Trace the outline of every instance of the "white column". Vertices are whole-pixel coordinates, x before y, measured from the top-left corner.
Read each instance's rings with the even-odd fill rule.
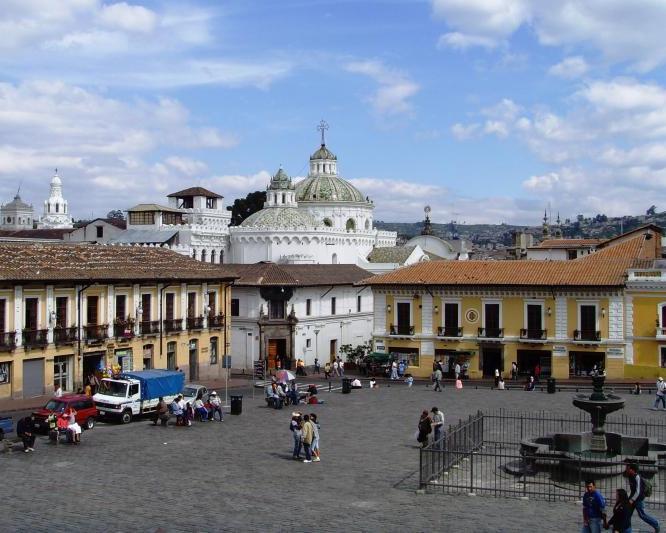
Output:
[[[623,302],[621,297],[613,297],[609,299],[609,308],[608,312],[609,326],[609,340],[618,341],[624,341],[624,317]]]
[[[564,340],[568,339],[567,308],[567,298],[563,296],[558,296],[555,300],[555,336],[556,340]]]
[[[187,284],[182,282],[181,287],[181,306],[180,304],[182,324],[181,329],[184,330],[186,329],[187,305]]]
[[[201,288],[201,298],[200,309],[203,315],[203,327],[206,328],[208,327],[208,313],[204,311],[208,304],[208,298],[207,294],[208,288],[208,283],[202,283]]]
[[[625,337],[626,341],[625,358],[625,364],[634,364],[633,355],[633,335],[634,337],[633,329],[634,315],[633,296],[627,295],[625,297]]]
[[[107,287],[107,316],[108,330],[107,334],[110,339],[114,337],[114,331],[115,309],[115,287],[110,284]]]
[[[373,335],[386,335],[386,296],[382,293],[377,293],[373,291],[373,301],[374,309],[373,318],[374,322],[373,327]]]
[[[134,284],[132,293],[133,311],[132,313],[135,318],[134,331],[135,336],[140,334],[140,322],[143,318],[137,314],[137,310],[140,304],[140,300],[141,296],[140,291],[140,284]]]
[[[47,343],[54,343],[54,332],[55,320],[52,322],[50,319],[51,313],[54,312],[55,314],[55,308],[54,285],[46,285],[46,323],[48,331],[47,334]]]
[[[15,339],[17,348],[22,345],[23,313],[23,288],[20,284],[14,287],[14,324],[16,335]]]
[[[77,338],[83,340],[82,331],[83,314],[80,310],[79,296],[81,289],[82,285],[75,285],[75,318],[77,330]],[[84,294],[81,294],[81,304],[83,299]],[[79,322],[79,317],[82,319]]]
[[[422,331],[422,335],[426,336],[427,335],[429,336],[433,334],[433,297],[429,294],[424,294],[421,298],[421,315]]]

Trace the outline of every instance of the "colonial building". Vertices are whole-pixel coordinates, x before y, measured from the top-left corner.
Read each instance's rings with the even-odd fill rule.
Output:
[[[33,206],[26,203],[20,198],[20,192],[17,192],[12,201],[0,206],[0,230],[28,230],[33,229],[35,220]]]
[[[374,346],[377,351],[395,353],[409,360],[412,374],[423,376],[430,375],[434,359],[442,360],[450,368],[457,362],[468,368],[470,377],[492,376],[496,368],[506,374],[515,360],[523,376],[531,375],[538,364],[543,375],[559,378],[588,374],[595,368],[604,369],[611,378],[633,377],[652,378],[661,373],[662,352],[666,352],[666,311],[666,285],[661,258],[661,229],[651,224],[599,244],[596,252],[573,260],[534,261],[466,261],[421,263],[368,279],[361,284],[372,287],[374,302]]]
[[[157,368],[181,369],[189,380],[218,378],[222,376],[222,356],[229,353],[230,339],[227,319],[231,295],[229,286],[235,277],[226,268],[215,265],[204,265],[165,249],[85,244],[67,244],[0,242],[0,285],[0,398],[25,398],[51,392],[55,383],[67,391],[77,390],[91,373],[100,374],[114,367],[126,370]]]
[[[598,239],[579,239],[557,238],[544,240],[536,246],[529,246],[526,250],[526,259],[531,260],[567,260],[576,259],[595,252],[597,248],[604,240]]]
[[[56,170],[50,184],[50,193],[48,199],[44,201],[43,213],[38,224],[38,228],[49,229],[62,229],[73,228],[73,221],[68,208],[68,202],[64,198],[62,192],[62,182]]]
[[[234,367],[251,369],[253,361],[266,360],[269,368],[275,368],[279,361],[281,368],[295,368],[294,364],[297,359],[303,359],[307,365],[313,365],[315,357],[323,364],[337,356],[341,346],[348,344],[356,346],[370,341],[372,329],[372,299],[370,289],[353,286],[357,282],[368,277],[370,273],[353,265],[305,265],[261,263],[252,265],[229,265],[239,277],[235,284],[231,302],[232,330],[232,352],[235,356]]]
[[[63,236],[63,240],[71,242],[88,242],[102,244],[109,243],[122,234],[126,228],[126,223],[125,219],[119,218],[97,218],[90,221],[81,222],[76,224],[75,228]]]

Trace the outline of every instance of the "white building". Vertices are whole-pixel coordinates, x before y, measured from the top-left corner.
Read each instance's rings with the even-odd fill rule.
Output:
[[[57,173],[57,169],[50,183],[50,192],[49,197],[44,203],[43,214],[39,221],[38,228],[43,229],[62,229],[73,228],[73,221],[68,209],[68,202],[64,198],[62,192],[62,182]]]
[[[527,248],[526,259],[531,260],[570,260],[585,256],[595,252],[597,248],[603,241],[599,239],[578,239],[559,238],[555,239],[547,239],[543,241],[538,245]]]
[[[33,206],[22,201],[18,191],[13,200],[4,205],[0,206],[0,229],[5,230],[19,230],[32,229],[34,221],[34,213]]]
[[[73,242],[93,242],[101,244],[107,243],[120,236],[126,229],[126,223],[125,219],[119,218],[96,218],[96,219],[80,224],[73,230],[63,236],[63,240]]]
[[[231,339],[234,368],[252,369],[253,361],[268,360],[268,369],[275,368],[279,360],[281,367],[294,368],[296,359],[303,359],[307,365],[313,365],[316,357],[323,365],[338,355],[341,346],[350,344],[354,347],[369,341],[372,333],[373,304],[371,291],[353,284],[371,276],[368,272],[354,265],[307,265],[261,263],[250,265],[230,265],[239,278],[234,284],[231,303],[232,327]]]

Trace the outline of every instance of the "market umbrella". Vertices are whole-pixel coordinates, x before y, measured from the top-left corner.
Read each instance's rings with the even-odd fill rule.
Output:
[[[276,374],[276,375],[278,382],[282,383],[286,383],[290,381],[295,380],[295,376],[290,371],[286,370],[279,370]]]

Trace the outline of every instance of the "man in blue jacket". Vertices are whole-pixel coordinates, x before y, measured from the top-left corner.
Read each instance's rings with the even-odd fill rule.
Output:
[[[644,507],[644,500],[646,496],[645,491],[645,481],[638,473],[638,463],[627,462],[624,475],[628,478],[630,486],[629,502],[634,508],[641,519],[652,527],[658,533],[660,530],[659,522],[653,517],[646,513]]]
[[[603,522],[603,517],[605,505],[605,500],[601,493],[596,488],[595,481],[591,479],[585,482],[586,490],[582,498],[583,508],[583,524],[582,533],[601,533]]]

